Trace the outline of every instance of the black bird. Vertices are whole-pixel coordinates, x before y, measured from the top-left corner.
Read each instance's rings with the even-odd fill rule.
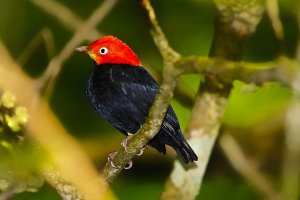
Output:
[[[104,36],[87,46],[83,46],[76,49],[78,51],[83,51],[89,55],[95,64],[95,68],[88,82],[87,89],[87,94],[98,113],[122,133],[126,136],[130,133],[135,134],[140,128],[145,121],[150,108],[153,103],[158,90],[158,85],[151,75],[143,68],[141,62],[133,51],[124,43],[117,38],[112,36]],[[166,154],[166,145],[173,147],[185,163],[197,161],[197,156],[186,141],[181,131],[177,116],[170,105],[160,130],[156,136],[148,144],[153,147],[161,153]]]

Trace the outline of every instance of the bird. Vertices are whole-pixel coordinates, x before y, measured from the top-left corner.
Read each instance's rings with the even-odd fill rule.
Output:
[[[150,108],[153,103],[159,87],[156,81],[144,67],[138,57],[128,45],[116,37],[110,35],[99,38],[87,46],[82,46],[75,49],[76,51],[83,52],[89,55],[94,64],[94,69],[88,80],[86,92],[95,110],[114,127],[127,137],[138,132],[145,121],[148,115]],[[197,156],[185,139],[182,132],[176,115],[172,107],[169,104],[164,120],[158,133],[149,141],[148,145],[152,147],[162,154],[166,155],[166,145],[171,146],[177,153],[185,164],[198,160]]]

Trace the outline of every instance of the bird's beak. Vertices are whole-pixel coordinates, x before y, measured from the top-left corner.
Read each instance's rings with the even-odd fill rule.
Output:
[[[81,46],[76,48],[75,47],[75,51],[81,52],[85,52],[89,51],[88,46]]]
[[[91,59],[92,58],[95,62],[96,61],[97,55],[92,51],[87,47],[89,46],[82,46],[75,48],[75,51],[82,52],[83,52],[89,55]]]

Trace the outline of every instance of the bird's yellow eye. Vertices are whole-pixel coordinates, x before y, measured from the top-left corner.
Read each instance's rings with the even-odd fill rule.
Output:
[[[108,53],[108,49],[106,47],[102,47],[99,49],[99,53],[103,55],[107,54]]]

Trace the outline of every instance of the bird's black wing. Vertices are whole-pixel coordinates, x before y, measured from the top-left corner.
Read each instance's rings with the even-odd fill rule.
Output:
[[[134,67],[126,65],[110,64],[97,66],[90,78],[87,87],[87,94],[91,100],[92,104],[99,114],[124,134],[137,132],[140,128],[140,127],[144,122],[150,107],[153,101],[155,94],[154,94],[158,87],[156,83],[149,74],[145,76],[145,72],[147,73],[144,69],[138,70],[141,67]]]
[[[158,90],[158,86],[156,82],[148,72],[142,67],[131,67],[117,67],[113,68],[112,73],[112,79],[118,83],[124,95],[142,112],[141,115],[147,116],[150,108],[154,101],[155,96]],[[162,129],[156,137],[156,138],[152,143],[160,152],[165,153],[164,143],[172,146],[176,146],[180,145],[183,138],[180,129],[179,123],[175,113],[170,105],[169,107],[166,116],[162,125]],[[141,122],[141,126],[144,122],[145,118]],[[141,118],[137,116],[139,119]]]
[[[118,65],[112,68],[112,77],[111,77],[114,82],[118,84],[123,93],[128,99],[128,101],[132,102],[135,106],[139,108],[142,113],[147,116],[150,108],[153,103],[156,94],[158,90],[158,86],[156,82],[148,72],[142,67],[136,67],[128,66]]]
[[[134,67],[129,65],[107,64],[102,66],[97,66],[88,84],[87,92],[94,106],[99,113],[115,127],[120,130],[123,134],[127,135],[128,132],[132,133],[136,133],[144,122],[154,101],[155,96],[158,90],[158,86],[156,82],[148,72],[142,67]],[[153,147],[165,155],[166,151],[165,144],[172,146],[183,159],[186,163],[197,159],[197,157],[185,140],[182,134],[176,115],[171,106],[169,106],[167,112],[167,113],[161,128],[157,135],[148,144]]]

